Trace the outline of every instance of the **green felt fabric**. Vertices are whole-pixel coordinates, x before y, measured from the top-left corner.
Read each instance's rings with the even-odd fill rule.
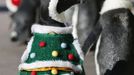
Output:
[[[73,38],[71,34],[58,34],[54,35],[50,34],[46,34],[34,33],[34,42],[33,40],[31,51],[28,58],[25,62],[26,63],[32,63],[36,61],[51,61],[53,60],[58,61],[56,60],[68,61],[75,65],[81,64],[82,66],[81,61],[79,55],[78,56],[77,52],[72,43],[73,43]],[[37,72],[37,75],[44,75],[49,74],[47,75],[52,75],[51,72],[52,71],[48,71],[46,72]],[[21,71],[20,70],[19,75],[31,75],[31,72],[27,71]],[[68,60],[68,54],[70,54],[70,53],[74,55],[75,56],[75,60],[73,61]],[[59,52],[59,56],[58,57],[54,57],[51,55],[53,50],[55,50]],[[46,46],[45,47],[41,47],[40,48],[39,43],[43,41],[46,42]],[[67,48],[63,49],[62,47],[61,49],[61,43],[67,43]],[[30,58],[30,54],[32,53],[36,53],[36,54],[35,58]],[[59,71],[58,70],[58,75],[61,75],[66,73],[67,72]],[[83,71],[81,74],[73,74],[76,75],[85,75],[84,68]]]
[[[30,54],[33,53],[36,53],[36,57],[31,59],[30,56],[29,54],[29,56],[27,61],[25,62],[27,63],[31,63],[37,61],[42,61],[46,60],[44,61],[58,60],[69,61],[68,59],[68,54],[70,53],[74,54],[75,58],[75,59],[74,61],[70,61],[72,63],[78,65],[76,64],[80,64],[80,59],[77,53],[77,52],[74,47],[72,43],[73,42],[73,38],[71,34],[58,34],[54,35],[50,34],[43,34],[35,33],[34,36],[34,40],[32,46],[32,48]],[[52,51],[53,51],[55,50],[59,52],[59,56],[57,57],[53,57],[52,55]],[[45,47],[41,47],[40,48],[39,43],[42,41],[46,42],[46,46]],[[61,43],[64,43],[62,42],[67,43],[67,48],[65,49],[61,48]]]

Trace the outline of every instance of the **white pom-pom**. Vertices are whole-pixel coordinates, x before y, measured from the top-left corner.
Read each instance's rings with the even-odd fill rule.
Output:
[[[63,48],[63,49],[67,48],[67,44],[65,43],[61,43],[61,48]]]

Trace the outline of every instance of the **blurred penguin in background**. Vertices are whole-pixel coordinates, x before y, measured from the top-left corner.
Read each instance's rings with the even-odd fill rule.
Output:
[[[100,37],[99,35],[99,40],[98,40],[96,49],[95,56],[96,69],[97,75],[134,75],[134,55],[133,44],[134,46],[134,16],[132,13],[133,6],[131,2],[128,0],[105,0],[105,1],[102,8],[100,13],[101,15],[99,21],[100,26],[102,26],[102,31]]]

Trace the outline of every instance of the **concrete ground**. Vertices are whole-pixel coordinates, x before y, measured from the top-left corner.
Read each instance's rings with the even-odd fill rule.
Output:
[[[10,28],[9,30],[10,24],[10,17],[9,19],[10,13],[8,12],[1,12],[0,10],[0,75],[17,75],[18,69],[19,68],[17,68],[20,62],[20,59],[23,52],[25,48],[25,46],[21,44],[17,43],[14,43],[10,41],[9,32],[10,34]],[[90,53],[86,56],[86,57],[84,65],[86,73],[86,75],[96,75],[95,72],[95,68],[93,56],[93,52],[92,52]],[[5,5],[5,1],[4,3],[5,0],[0,0],[0,5]]]

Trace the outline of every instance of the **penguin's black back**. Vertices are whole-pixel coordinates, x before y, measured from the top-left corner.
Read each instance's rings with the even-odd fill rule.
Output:
[[[97,58],[98,56],[98,61],[100,69],[100,71],[101,75],[134,75],[134,49],[133,51],[134,45],[134,17],[130,11],[130,10],[123,8],[118,9],[112,10],[107,12],[102,15],[99,21],[101,25],[103,30],[101,34],[101,40],[99,48],[99,52]]]

